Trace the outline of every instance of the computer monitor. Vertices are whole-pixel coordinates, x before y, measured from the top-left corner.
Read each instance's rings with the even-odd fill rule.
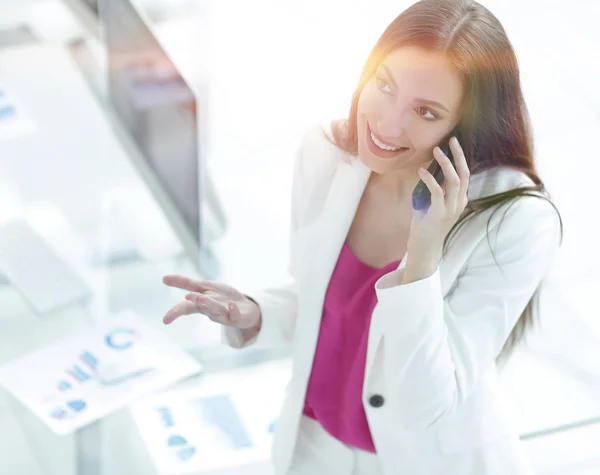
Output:
[[[100,34],[99,5],[98,4],[103,0],[62,0],[70,9],[80,23],[84,26],[87,31],[92,34],[95,38],[99,38]]]
[[[109,107],[113,113],[117,131],[126,131],[131,141],[128,151],[136,167],[180,239],[186,252],[205,274],[215,274],[207,268],[206,256],[207,239],[220,234],[224,229],[224,215],[211,183],[203,168],[206,149],[205,123],[207,98],[197,83],[194,89],[156,37],[148,21],[130,0],[100,0],[98,5],[103,37],[106,47],[107,90]],[[210,201],[213,221],[208,230],[204,225],[204,199]]]
[[[98,4],[98,0],[81,0],[93,14],[97,17],[99,16]]]

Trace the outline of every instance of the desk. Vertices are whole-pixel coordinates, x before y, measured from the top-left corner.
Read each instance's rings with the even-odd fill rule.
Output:
[[[3,421],[9,420],[8,426],[3,422],[0,436],[3,458],[3,467],[10,467],[7,473],[32,475],[60,473],[84,475],[125,474],[137,473],[152,474],[156,473],[147,454],[128,409],[124,408],[70,436],[60,437],[55,435],[15,400],[4,392],[0,396],[0,412]],[[110,284],[100,294],[106,295],[106,306],[113,311],[130,308],[143,317],[147,323],[165,333],[174,341],[178,342],[204,365],[206,374],[272,359],[288,357],[287,351],[237,351],[219,344],[219,327],[200,315],[183,318],[169,326],[163,326],[161,319],[165,311],[182,298],[184,292],[164,286],[160,280],[165,269],[194,276],[191,264],[184,261],[155,263],[135,261],[94,271]],[[4,286],[0,291],[0,307],[3,311],[0,320],[0,364],[29,351],[62,338],[69,332],[87,327],[95,322],[95,316],[90,309],[68,308],[45,319],[32,314],[14,290]],[[201,375],[187,380],[181,385],[189,385],[202,379]]]
[[[87,475],[113,475],[137,473],[156,474],[127,409],[123,409],[71,436],[60,438],[52,433],[14,400],[3,394],[0,398],[0,413],[10,421],[0,432],[0,447],[7,451],[2,462],[12,469],[7,473]],[[598,431],[598,425],[569,430],[568,425],[600,417],[600,387],[593,385],[594,381],[575,374],[576,366],[560,366],[557,358],[543,353],[539,345],[536,351],[519,351],[506,369],[502,380],[510,400],[514,404],[517,421],[526,446],[541,464],[547,456],[547,444],[556,444],[555,440],[560,439],[560,444],[568,444],[563,439]],[[166,288],[160,280],[166,270],[194,275],[190,264],[184,260],[153,263],[132,260],[126,263],[90,270],[99,284],[104,282],[104,289],[97,288],[96,295],[104,295],[104,306],[112,311],[131,308],[195,356],[204,364],[207,372],[224,370],[243,364],[251,364],[269,359],[289,356],[284,352],[242,352],[218,345],[218,327],[199,315],[182,318],[169,327],[161,324],[163,312],[180,299],[183,291]],[[70,330],[75,331],[93,323],[96,315],[89,309],[69,308],[46,319],[33,315],[13,290],[6,286],[0,289],[0,306],[3,310],[0,320],[0,363],[62,337]],[[595,439],[587,434],[575,450],[582,450],[580,445]],[[559,430],[563,434],[551,434]]]

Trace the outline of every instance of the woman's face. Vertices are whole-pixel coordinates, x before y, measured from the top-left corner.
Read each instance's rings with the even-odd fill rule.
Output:
[[[381,174],[396,172],[403,174],[417,174],[419,167],[427,168],[434,159],[432,150],[454,127],[458,122],[463,93],[461,81],[444,56],[411,46],[401,48],[389,54],[366,85],[359,98],[357,113],[358,155],[362,162],[376,173]]]

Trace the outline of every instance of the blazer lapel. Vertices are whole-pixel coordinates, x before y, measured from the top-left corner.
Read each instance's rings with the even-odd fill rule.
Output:
[[[340,160],[332,179],[323,210],[314,228],[314,232],[310,237],[311,246],[309,259],[305,264],[306,270],[303,274],[305,280],[302,284],[302,300],[300,305],[302,314],[298,320],[298,327],[296,331],[302,335],[302,348],[298,350],[297,364],[309,356],[311,361],[307,361],[304,370],[309,371],[312,364],[312,356],[315,350],[319,331],[324,301],[329,282],[370,175],[370,169],[362,164],[358,158],[352,158],[351,162]]]

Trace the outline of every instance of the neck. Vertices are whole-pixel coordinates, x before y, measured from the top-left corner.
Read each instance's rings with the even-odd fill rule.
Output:
[[[367,186],[370,193],[379,199],[392,205],[402,205],[408,202],[412,204],[412,192],[420,180],[419,172],[411,171],[406,171],[383,174],[372,173]]]

